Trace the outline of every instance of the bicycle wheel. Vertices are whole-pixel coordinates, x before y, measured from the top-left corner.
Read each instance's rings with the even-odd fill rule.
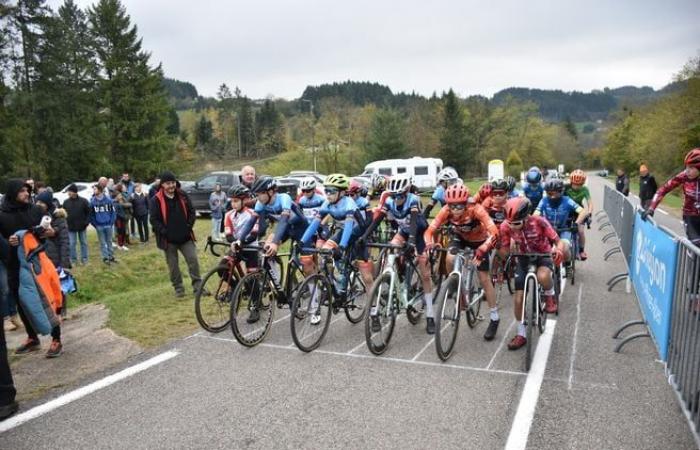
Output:
[[[555,299],[558,305],[561,296],[563,284],[565,283],[565,279],[560,275],[562,275],[561,270],[561,266],[556,266],[553,275],[553,281],[555,292]],[[556,314],[558,317],[558,309]]]
[[[352,269],[349,275],[347,301],[344,308],[346,317],[352,324],[356,324],[363,320],[366,311],[367,297],[367,290],[360,274],[358,270]]]
[[[385,352],[393,334],[399,303],[396,290],[391,291],[391,274],[385,273],[376,280],[370,292],[368,313],[365,317],[365,337],[368,348],[374,355],[380,355]],[[379,323],[379,329],[376,331],[372,330],[372,322]]]
[[[465,312],[467,323],[470,328],[474,328],[479,319],[479,315],[482,301],[485,296],[483,290],[479,285],[479,280],[474,270],[470,270],[467,279],[465,296],[466,294],[466,305]]]
[[[406,310],[406,315],[408,320],[412,325],[416,325],[419,321],[423,312],[421,307],[424,300],[420,300],[423,295],[423,288],[419,273],[412,265],[407,264],[406,275],[411,279],[407,292],[407,296],[409,304]]]
[[[237,341],[244,346],[251,347],[257,345],[265,338],[271,327],[274,315],[274,294],[269,286],[270,281],[265,272],[259,271],[245,275],[238,283],[233,293],[230,314],[230,321],[233,334]]]
[[[285,281],[283,285],[286,298],[291,303],[305,277],[300,267],[294,262],[288,259],[287,264],[287,269],[285,272]]]
[[[544,333],[545,327],[546,327],[547,315],[545,308],[544,294],[542,289],[540,285],[538,292],[538,299],[539,297],[538,306],[538,310],[537,321],[538,327],[540,334]]]
[[[454,348],[459,327],[460,313],[459,309],[458,288],[459,279],[457,274],[453,274],[443,282],[437,297],[437,314],[435,318],[436,326],[435,342],[437,355],[442,361],[446,361],[450,356]]]
[[[529,279],[526,286],[523,299],[525,317],[524,317],[526,329],[526,343],[525,370],[526,372],[530,370],[534,345],[532,334],[533,336],[532,330],[535,325],[535,321],[536,295],[536,285],[534,279]]]
[[[326,276],[319,274],[315,274],[306,278],[299,287],[292,302],[290,323],[292,337],[295,344],[301,351],[310,352],[319,346],[326,334],[330,324],[332,312],[332,289]]]
[[[514,280],[514,262],[509,258],[506,262],[504,268],[504,281],[508,289],[510,295],[513,295],[515,291]]]
[[[195,301],[195,313],[197,321],[204,330],[214,333],[218,333],[228,326],[230,319],[230,305],[233,292],[235,288],[235,278],[231,277],[231,284],[229,284],[229,273],[228,266],[222,264],[209,271],[204,277],[200,289],[196,292]],[[211,295],[203,295],[203,293],[208,293]]]
[[[386,263],[387,257],[389,253],[390,248],[382,248],[379,253],[374,265],[374,278],[377,279],[381,274],[385,267],[384,267]]]

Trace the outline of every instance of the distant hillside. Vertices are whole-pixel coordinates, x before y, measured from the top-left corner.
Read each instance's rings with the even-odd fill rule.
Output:
[[[167,93],[171,103],[175,108],[177,110],[182,110],[192,108],[197,103],[199,96],[196,87],[191,83],[169,78],[163,78],[163,85]]]
[[[302,94],[301,99],[310,100],[315,103],[324,98],[333,97],[339,97],[347,100],[353,104],[359,106],[372,103],[378,105],[391,105],[394,99],[394,95],[389,87],[377,83],[365,82],[346,81],[341,83],[324,84],[317,86],[308,86]]]

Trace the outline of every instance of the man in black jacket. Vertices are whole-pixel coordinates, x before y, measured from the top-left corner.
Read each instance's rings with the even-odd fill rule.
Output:
[[[72,264],[77,264],[78,261],[76,249],[76,245],[79,240],[80,243],[81,257],[80,262],[85,265],[88,260],[88,251],[86,229],[90,222],[90,215],[91,209],[88,201],[77,194],[78,190],[76,184],[71,184],[68,188],[68,198],[64,201],[63,206],[67,214],[67,221],[69,234],[70,256]]]
[[[642,164],[639,169],[640,175],[639,183],[640,187],[639,194],[641,206],[644,211],[649,207],[658,187],[654,176],[650,174],[646,165]]]
[[[179,267],[178,251],[182,254],[187,263],[193,289],[195,293],[201,284],[201,280],[193,229],[195,218],[195,211],[189,198],[179,187],[179,183],[172,172],[166,171],[160,175],[160,189],[151,201],[150,206],[150,220],[155,236],[158,248],[164,251],[170,274],[170,279],[177,297],[181,298],[185,296],[182,277]]]
[[[629,196],[629,188],[630,182],[628,177],[625,172],[623,168],[618,168],[617,171],[616,187],[617,191],[621,192],[625,196]]]
[[[7,355],[7,348],[4,327],[0,326],[0,420],[3,420],[13,414],[18,410],[18,404],[15,400],[16,394],[16,390],[14,385]],[[6,268],[10,251],[8,242],[4,237],[0,235],[0,263]],[[0,299],[0,318],[7,314],[9,305],[5,303],[6,298],[3,291],[3,295]]]

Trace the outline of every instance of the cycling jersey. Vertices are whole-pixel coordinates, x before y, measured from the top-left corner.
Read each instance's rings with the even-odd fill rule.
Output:
[[[242,235],[242,239],[246,238],[256,223],[259,223],[259,235],[264,236],[268,225],[268,219],[278,222],[273,238],[273,242],[278,244],[290,237],[297,239],[301,236],[308,223],[299,205],[293,203],[291,197],[285,193],[276,193],[273,201],[268,204],[264,204],[258,200],[251,217],[243,227]],[[262,217],[262,221],[258,220]]]
[[[431,198],[432,201],[436,203],[440,203],[441,207],[445,205],[445,197],[444,199],[446,189],[445,189],[440,183],[436,188]]]
[[[463,241],[472,242],[485,242],[489,247],[493,247],[498,234],[498,229],[487,212],[481,205],[470,202],[460,217],[453,216],[448,205],[444,206],[439,212],[426,231],[424,238],[426,242],[434,242],[434,236],[436,231],[445,223],[449,223],[451,231]]]
[[[540,216],[528,216],[524,221],[522,228],[520,230],[512,229],[507,222],[503,222],[500,226],[499,230],[500,232],[499,239],[502,248],[510,248],[511,240],[516,244],[518,253],[550,253],[553,246],[559,241],[559,237],[554,229],[546,219]]]
[[[367,225],[370,219],[368,212],[370,205],[369,200],[365,197],[359,196],[355,199],[354,199],[363,221],[360,225],[363,226]]]
[[[657,208],[665,195],[679,186],[682,186],[684,199],[683,203],[682,212],[683,216],[700,216],[700,177],[693,179],[689,178],[684,170],[666,182],[662,187],[658,189],[652,200],[650,208],[653,210]]]
[[[591,196],[590,192],[587,186],[582,186],[578,189],[574,189],[570,184],[565,186],[565,196],[567,196],[573,200],[579,205],[583,207],[584,205],[584,200],[590,203]]]
[[[341,229],[342,233],[339,244],[341,248],[347,248],[350,243],[352,237],[357,237],[361,234],[361,230],[360,226],[362,219],[360,212],[354,200],[348,196],[344,196],[335,203],[330,203],[326,200],[320,208],[315,217],[306,229],[301,239],[304,244],[308,244],[320,226],[322,219],[329,215],[335,220],[337,228]]]
[[[489,215],[498,227],[505,219],[505,201],[500,205],[496,205],[494,201],[493,197],[489,197],[482,203],[482,207],[487,211]]]
[[[409,193],[401,206],[397,205],[395,200],[391,197],[387,198],[381,211],[386,215],[388,220],[396,224],[401,232],[409,232],[410,224],[411,209],[416,208],[420,211],[420,201],[417,195]]]
[[[310,198],[302,194],[297,200],[297,202],[301,208],[303,213],[305,217],[309,220],[313,219],[316,215],[318,211],[321,206],[325,202],[326,198],[318,193],[314,193],[314,195]]]
[[[524,183],[522,191],[524,196],[529,199],[534,208],[538,206],[544,195],[544,191],[542,183],[534,185],[534,186],[528,183]]]
[[[507,193],[507,197],[508,199],[522,196],[524,195],[522,191],[516,188],[515,188]]]
[[[569,218],[573,213],[578,214],[584,209],[567,196],[562,196],[559,200],[553,200],[552,198],[546,197],[541,200],[535,211],[535,215],[541,215],[547,219],[554,228],[566,228]]]
[[[224,230],[227,237],[231,236],[233,240],[242,240],[242,232],[247,221],[251,219],[253,211],[249,208],[245,207],[240,211],[232,210],[226,213],[224,220]],[[253,241],[257,235],[257,223],[248,235],[248,241]]]

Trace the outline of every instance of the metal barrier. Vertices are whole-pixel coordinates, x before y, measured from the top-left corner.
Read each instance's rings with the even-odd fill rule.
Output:
[[[602,239],[605,244],[615,239],[618,243],[605,253],[604,258],[606,261],[612,256],[618,253],[622,253],[628,266],[629,266],[632,250],[632,243],[634,232],[634,226],[635,208],[629,200],[619,192],[605,184],[604,189],[603,210],[607,218],[599,217],[599,232],[609,225],[613,230],[606,234]],[[607,281],[608,291],[611,291],[619,282],[628,280],[629,275],[628,271],[616,274]]]
[[[700,250],[689,241],[683,238],[679,241],[680,246],[677,257],[677,266],[671,324],[671,333],[669,345],[668,358],[666,369],[669,376],[669,382],[676,390],[684,410],[696,433],[700,430],[700,288]]]

